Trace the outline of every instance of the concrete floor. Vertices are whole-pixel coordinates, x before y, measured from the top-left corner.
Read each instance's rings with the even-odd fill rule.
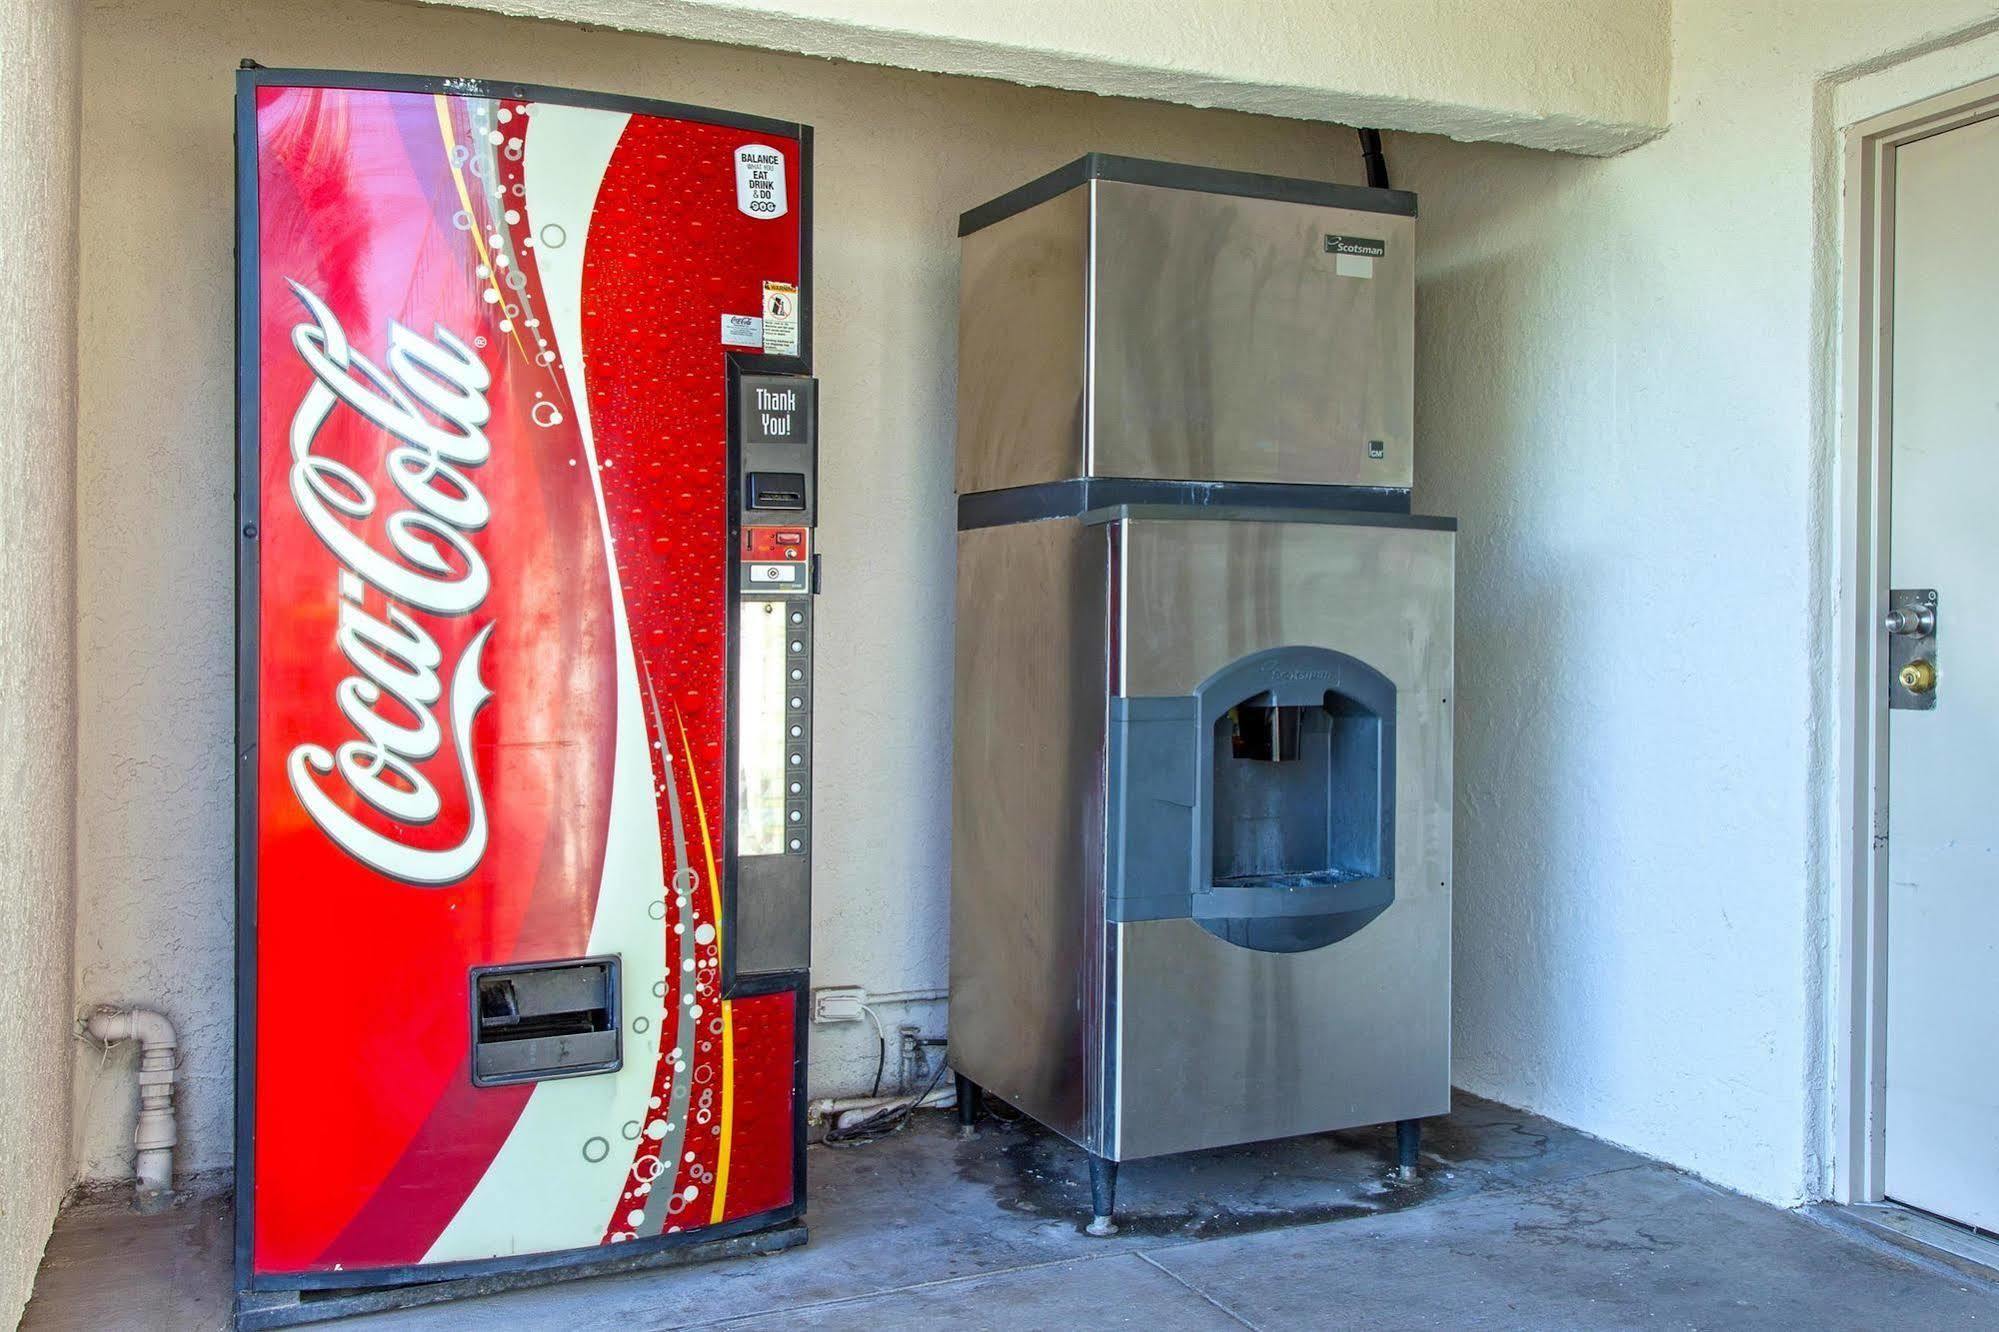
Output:
[[[1463,1097],[1450,1119],[1430,1122],[1423,1179],[1409,1186],[1391,1182],[1392,1130],[1368,1130],[1126,1165],[1120,1181],[1120,1235],[1099,1241],[1081,1233],[1089,1195],[1081,1154],[1036,1128],[987,1121],[974,1141],[959,1141],[949,1114],[926,1114],[902,1134],[863,1148],[812,1150],[811,1244],[786,1253],[678,1270],[583,1281],[340,1323],[340,1331],[443,1332],[504,1326],[623,1332],[686,1327],[1086,1328],[1395,1327],[1999,1327],[1999,1287],[1723,1191],[1560,1126],[1489,1103]],[[150,1219],[102,1202],[72,1208],[58,1225],[23,1324],[26,1332],[224,1328],[229,1303],[228,1203],[214,1197]]]

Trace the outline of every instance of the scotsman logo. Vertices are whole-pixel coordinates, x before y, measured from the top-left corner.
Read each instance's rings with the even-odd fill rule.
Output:
[[[490,696],[479,669],[494,624],[486,622],[450,664],[447,685],[439,679],[444,653],[407,608],[440,617],[468,616],[483,604],[491,583],[485,562],[467,535],[485,528],[491,510],[468,473],[488,460],[489,373],[464,342],[439,326],[432,341],[391,323],[387,372],[352,347],[336,316],[314,293],[294,281],[291,287],[313,320],[293,327],[292,343],[316,379],[291,418],[289,491],[302,517],[342,566],[336,575],[339,603],[335,642],[356,673],[339,681],[335,701],[357,735],[331,750],[315,743],[296,746],[286,760],[290,785],[312,820],[344,851],[379,872],[411,884],[440,887],[463,879],[480,864],[488,838],[485,802],[471,747],[472,721]],[[352,466],[312,453],[317,434],[341,404],[402,442],[385,456],[386,471],[409,505],[385,519],[386,551],[371,546],[355,527],[377,512],[377,493]],[[320,784],[333,774],[381,816],[404,829],[429,825],[441,814],[440,794],[420,766],[438,753],[447,730],[469,805],[469,826],[456,846],[424,850],[377,831],[353,816]],[[366,585],[390,599],[384,620],[363,608]],[[394,720],[376,710],[386,694],[397,704]],[[447,720],[441,724],[433,709],[448,694]]]

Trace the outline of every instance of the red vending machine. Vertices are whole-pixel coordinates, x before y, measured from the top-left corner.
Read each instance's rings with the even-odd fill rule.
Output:
[[[257,1327],[552,1276],[802,1242],[804,1011],[809,946],[810,746],[817,386],[811,378],[810,131],[805,125],[510,83],[244,68],[238,83],[238,1323]]]

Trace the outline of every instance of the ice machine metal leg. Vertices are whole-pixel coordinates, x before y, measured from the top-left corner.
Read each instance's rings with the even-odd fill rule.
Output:
[[[958,1122],[961,1137],[970,1137],[974,1132],[982,1107],[982,1090],[966,1074],[954,1072]]]
[[[1421,1131],[1421,1119],[1405,1119],[1397,1122],[1396,1131],[1398,1166],[1398,1177],[1404,1180],[1413,1180],[1416,1176],[1420,1151]]]
[[[1093,1216],[1087,1228],[1089,1234],[1100,1237],[1115,1234],[1117,1229],[1113,1221],[1116,1180],[1118,1165],[1116,1161],[1093,1154],[1089,1157]]]

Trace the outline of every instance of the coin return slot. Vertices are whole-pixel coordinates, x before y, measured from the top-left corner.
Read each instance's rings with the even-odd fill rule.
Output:
[[[472,973],[473,1039],[472,1075],[475,1085],[488,1086],[612,1071],[621,1065],[616,958],[595,958],[538,964],[479,969]]]

